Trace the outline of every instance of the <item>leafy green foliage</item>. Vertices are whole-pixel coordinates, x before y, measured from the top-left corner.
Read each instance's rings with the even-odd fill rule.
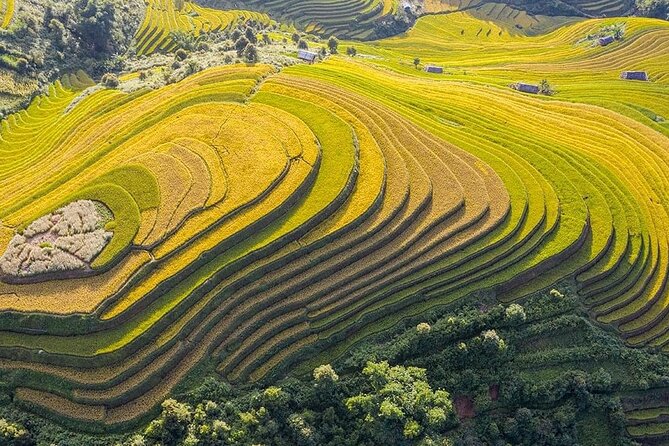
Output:
[[[636,0],[636,6],[640,14],[647,17],[651,17],[669,20],[669,0]]]
[[[0,418],[0,444],[7,446],[27,446],[34,445],[35,442],[28,430],[21,426],[7,421],[7,420]]]
[[[353,412],[360,412],[366,421],[376,425],[373,430],[377,433],[379,441],[391,441],[398,437],[398,430],[408,439],[417,438],[422,432],[438,431],[453,424],[454,415],[453,406],[447,391],[441,389],[433,391],[426,379],[426,370],[416,367],[390,366],[386,361],[378,363],[369,362],[362,372],[368,379],[372,392],[359,394],[346,400],[346,407]]]

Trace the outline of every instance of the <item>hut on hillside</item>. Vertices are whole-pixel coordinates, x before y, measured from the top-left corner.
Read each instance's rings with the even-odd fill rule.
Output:
[[[606,36],[599,39],[598,42],[600,46],[606,46],[614,42],[614,40],[615,40],[613,36]]]
[[[442,74],[444,71],[443,67],[439,66],[431,65],[427,65],[424,70],[428,73]]]
[[[301,60],[308,62],[309,64],[313,64],[316,60],[318,56],[317,53],[301,49],[302,50],[298,50],[298,58]]]
[[[649,79],[648,74],[644,71],[623,71],[620,77],[622,79],[629,80],[648,81]]]
[[[511,88],[521,92],[533,94],[538,94],[540,91],[540,87],[537,85],[530,84],[519,82],[516,83],[511,85]]]

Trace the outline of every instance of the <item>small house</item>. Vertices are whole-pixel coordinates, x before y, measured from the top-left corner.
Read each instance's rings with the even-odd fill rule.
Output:
[[[425,72],[429,73],[442,74],[444,71],[443,67],[432,65],[427,65],[425,68]]]
[[[318,56],[317,53],[305,50],[298,50],[298,58],[301,60],[308,62],[309,64],[313,64],[316,60]]]
[[[648,74],[644,71],[625,71],[620,75],[621,79],[629,80],[648,81],[649,79]]]
[[[535,85],[520,82],[513,84],[511,87],[516,90],[521,92],[533,94],[538,94],[540,91],[540,87],[537,85]]]
[[[600,46],[606,46],[614,42],[614,40],[615,40],[613,36],[607,36],[600,38],[599,41],[598,40]]]

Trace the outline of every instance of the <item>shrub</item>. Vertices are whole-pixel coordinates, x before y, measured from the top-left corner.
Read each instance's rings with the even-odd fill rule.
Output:
[[[299,49],[303,49],[305,50],[309,48],[308,44],[305,40],[301,39],[300,39],[297,45]]]
[[[636,0],[636,5],[638,10],[641,15],[648,17],[658,18],[662,19],[669,20],[669,0]]]
[[[331,54],[337,54],[338,50],[339,40],[335,37],[333,36],[329,38],[328,43],[328,48]]]
[[[507,320],[513,324],[519,324],[525,322],[526,318],[526,314],[523,307],[518,304],[512,304],[506,308],[505,312],[505,316]]]
[[[347,55],[353,57],[357,55],[357,51],[355,47],[352,46],[347,48]]]
[[[253,29],[249,27],[246,29],[244,34],[246,38],[250,43],[255,44],[257,43],[257,38],[255,33]]]
[[[554,94],[554,90],[550,83],[549,84],[548,80],[545,79],[540,82],[539,89],[540,94],[548,95],[552,95]]]
[[[11,423],[4,419],[0,418],[0,444],[11,446],[26,446],[35,444],[35,443],[27,429],[19,425]]]
[[[249,44],[249,41],[243,36],[242,35],[235,43],[235,49],[237,53],[238,57],[240,57],[243,55],[244,51]]]
[[[428,323],[422,322],[424,323],[419,323],[416,328],[416,331],[420,334],[425,334],[430,332],[431,331],[431,327]]]
[[[247,45],[244,51],[244,58],[246,62],[250,63],[254,63],[258,61],[259,55],[258,57],[258,52],[256,47],[254,44],[250,44],[248,45]]]
[[[102,77],[101,81],[104,86],[108,88],[117,88],[120,84],[120,82],[118,78],[115,74],[111,73],[107,73],[102,76]]]
[[[28,63],[27,59],[23,58],[19,58],[16,62],[16,68],[19,73],[24,73],[27,71],[28,67]]]
[[[176,59],[181,61],[185,60],[188,56],[188,54],[183,48],[179,48],[175,53],[175,55]]]
[[[557,298],[561,298],[559,299],[566,297],[561,292],[556,289],[551,289],[550,294],[552,297]]]
[[[327,364],[316,367],[313,372],[313,376],[316,381],[323,381],[327,380],[332,381],[338,381],[339,377],[333,368],[330,364]]]

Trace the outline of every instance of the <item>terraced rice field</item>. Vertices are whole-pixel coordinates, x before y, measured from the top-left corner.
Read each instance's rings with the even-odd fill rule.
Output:
[[[492,20],[509,23],[509,19],[515,19],[517,24],[521,25],[543,20],[548,20],[552,18],[545,16],[537,16],[533,14],[529,14],[523,10],[523,6],[532,6],[530,2],[510,2],[500,1],[496,3],[491,3],[480,0],[425,0],[425,10],[429,13],[455,11],[466,11],[478,16],[485,14],[488,20]],[[629,0],[566,0],[562,6],[568,7],[570,16],[605,17],[617,17],[630,14],[634,9],[634,2]]]
[[[235,24],[249,20],[254,20],[261,23],[269,23],[270,19],[267,15],[255,12],[236,10],[221,10],[206,8],[190,1],[160,0],[146,0],[147,13],[135,36],[135,48],[137,55],[148,55],[157,51],[167,52],[177,49],[178,45],[174,38],[174,33],[184,33],[196,37],[211,32],[222,31]]]
[[[352,344],[427,310],[489,292],[508,302],[562,283],[573,284],[595,320],[614,326],[629,344],[669,350],[669,299],[666,287],[669,265],[668,215],[667,211],[669,128],[661,116],[669,117],[669,24],[656,20],[626,19],[626,39],[603,49],[579,43],[584,36],[613,21],[588,19],[533,38],[462,12],[422,19],[408,35],[357,47],[363,58],[335,56],[320,64],[295,66],[278,71],[262,65],[212,68],[157,90],[129,94],[103,89],[69,105],[91,81],[83,72],[66,77],[24,111],[3,121],[0,133],[0,245],[37,217],[77,198],[103,201],[114,212],[113,240],[93,263],[98,275],[70,280],[0,285],[0,369],[6,371],[18,402],[95,431],[117,429],[135,422],[158,405],[197,364],[212,357],[225,379],[241,382],[262,380],[291,368],[304,370],[343,354]],[[528,95],[507,88],[510,82],[538,82],[546,77],[557,87],[553,98]],[[427,74],[412,67],[413,57],[445,67],[444,75]],[[619,80],[624,69],[648,70],[652,83]]]
[[[11,22],[14,15],[15,5],[15,0],[2,0],[0,3],[0,29],[8,27]]]
[[[327,35],[335,35],[343,38],[364,40],[376,37],[375,27],[381,22],[392,17],[399,7],[399,0],[291,0],[245,0],[241,4],[246,8],[267,13],[273,17],[292,24],[311,33]],[[227,8],[235,3],[228,0],[209,0],[205,2],[217,8]]]

